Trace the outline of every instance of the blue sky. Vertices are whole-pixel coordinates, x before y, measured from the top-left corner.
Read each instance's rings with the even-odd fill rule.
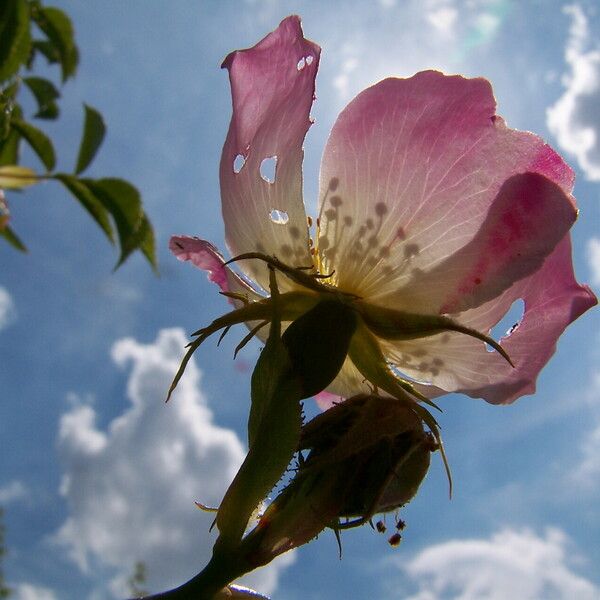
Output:
[[[213,539],[207,532],[210,520],[195,509],[194,500],[216,504],[243,457],[250,374],[259,346],[253,344],[234,362],[231,354],[243,332],[228,336],[217,350],[210,341],[199,351],[174,400],[165,407],[163,399],[187,334],[228,309],[204,275],[175,260],[166,249],[170,234],[200,235],[224,248],[218,185],[218,162],[230,115],[229,84],[219,65],[229,51],[253,45],[290,13],[301,14],[305,35],[323,47],[313,125],[305,143],[305,197],[308,210],[314,213],[320,152],[337,114],[357,92],[385,76],[408,76],[427,67],[491,79],[499,111],[511,127],[535,131],[562,153],[578,172],[575,193],[582,213],[573,231],[575,267],[579,280],[600,287],[600,18],[595,1],[566,5],[556,1],[460,0],[333,2],[268,0],[185,2],[134,0],[85,3],[57,1],[73,18],[82,57],[79,75],[64,90],[62,119],[49,127],[66,171],[76,158],[83,100],[100,109],[109,132],[90,174],[126,177],[139,187],[157,235],[160,278],[136,255],[113,275],[116,255],[87,216],[57,184],[47,183],[10,198],[14,227],[31,248],[27,256],[0,245],[0,438],[0,504],[5,507],[9,550],[4,570],[19,599],[118,598],[136,560],[147,563],[150,587],[156,591],[193,575],[208,558]],[[491,599],[600,598],[600,510],[600,311],[586,313],[560,340],[557,353],[539,377],[537,393],[504,408],[452,394],[441,399],[443,432],[456,483],[451,502],[440,460],[435,461],[417,499],[402,514],[408,525],[402,544],[396,550],[368,527],[344,534],[342,562],[331,533],[253,576],[256,587],[284,600],[332,598]]]

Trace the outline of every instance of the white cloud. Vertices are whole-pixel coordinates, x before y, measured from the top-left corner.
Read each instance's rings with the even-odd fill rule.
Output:
[[[8,292],[4,287],[0,286],[0,330],[6,327],[13,322],[16,316],[16,313],[13,300]]]
[[[14,480],[2,487],[0,487],[0,505],[5,505],[20,499],[24,498],[27,494],[27,490],[23,483],[17,480]]]
[[[495,534],[489,539],[471,539],[453,540],[428,547],[411,560],[397,563],[417,586],[417,591],[414,595],[408,596],[406,600],[505,600],[512,597],[521,600],[538,600],[551,597],[555,600],[591,600],[600,597],[600,589],[590,581],[572,571],[568,563],[572,558],[572,550],[565,534],[557,529],[549,528],[542,537],[529,530],[518,531],[506,529]]]
[[[592,275],[591,280],[593,284],[600,285],[600,238],[591,238],[587,244],[587,255],[589,267]]]
[[[56,540],[67,548],[70,555],[84,572],[99,564],[116,572],[111,589],[114,595],[124,595],[126,582],[136,561],[143,561],[147,569],[149,589],[157,591],[185,582],[207,562],[215,536],[207,532],[214,516],[198,511],[193,501],[216,506],[244,457],[243,445],[233,431],[214,425],[212,414],[199,387],[201,373],[192,360],[171,401],[165,405],[165,393],[180,361],[186,338],[180,329],[161,330],[154,344],[142,345],[131,339],[120,340],[113,346],[112,357],[120,367],[132,366],[126,389],[130,405],[102,431],[96,424],[96,412],[91,406],[80,403],[74,405],[60,420],[58,447],[64,468],[61,490],[69,505],[70,515],[56,535]],[[293,556],[285,556],[282,562],[258,572],[253,578],[256,589],[269,594],[277,585],[278,570],[293,560]]]
[[[357,57],[352,55],[352,51],[349,47],[342,50],[348,55],[342,60],[340,67],[340,73],[333,79],[333,84],[339,93],[341,98],[347,99],[349,96],[349,88],[352,74],[359,65]]]
[[[596,416],[595,426],[581,437],[580,450],[578,460],[575,465],[571,465],[565,470],[568,474],[566,488],[573,487],[581,492],[588,492],[597,490],[600,486],[600,421]],[[600,370],[592,376],[591,382],[587,396],[588,401],[591,407],[597,407],[600,399]]]
[[[582,446],[582,454],[581,461],[574,474],[575,479],[586,487],[597,487],[600,476],[600,425],[599,425],[589,433],[584,439]]]
[[[424,6],[425,11],[424,15],[426,20],[433,29],[443,37],[449,37],[454,35],[458,17],[458,10],[454,0],[428,0]]]
[[[574,155],[587,178],[596,181],[600,181],[600,48],[591,46],[591,39],[587,17],[577,4],[563,8],[572,20],[565,52],[565,58],[570,70],[563,78],[565,91],[555,104],[547,110],[547,124],[550,130],[556,137],[560,146],[566,151]]]
[[[13,593],[10,597],[14,600],[58,600],[58,598],[54,592],[47,588],[27,583],[18,583],[20,584],[10,585]]]

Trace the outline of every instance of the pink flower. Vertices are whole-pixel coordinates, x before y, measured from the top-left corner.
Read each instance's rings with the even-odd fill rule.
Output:
[[[569,230],[578,215],[572,191],[574,174],[557,153],[534,134],[509,129],[496,113],[490,82],[426,70],[408,79],[389,78],[363,91],[342,111],[328,139],[321,165],[318,221],[313,244],[302,197],[303,140],[309,127],[320,48],[303,37],[299,17],[292,16],[251,49],[231,53],[222,65],[229,70],[233,101],[233,115],[221,158],[220,177],[226,241],[232,255],[255,253],[276,258],[293,268],[312,265],[331,295],[333,285],[358,314],[359,322],[345,364],[328,391],[345,397],[372,389],[367,380],[379,387],[368,357],[379,353],[389,374],[416,382],[416,389],[430,397],[454,390],[501,405],[534,391],[537,375],[554,352],[557,339],[566,326],[597,302],[591,290],[574,281]],[[176,256],[206,270],[223,291],[244,294],[250,302],[259,301],[269,287],[269,273],[264,262],[244,259],[237,264],[253,287],[232,271],[209,241],[176,235],[169,244]],[[524,318],[500,344],[513,366],[498,352],[489,352],[481,336],[465,335],[461,327],[487,335],[518,298],[524,300]],[[278,277],[281,294],[295,290],[312,299],[320,293],[297,280]]]

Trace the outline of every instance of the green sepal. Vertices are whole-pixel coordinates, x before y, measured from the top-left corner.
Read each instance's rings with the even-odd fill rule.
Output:
[[[452,493],[452,479],[449,465],[445,453],[438,423],[428,410],[417,402],[417,399],[439,410],[438,406],[423,395],[409,382],[398,377],[392,372],[375,337],[363,322],[359,320],[356,332],[351,341],[349,352],[349,356],[356,367],[366,379],[373,385],[389,394],[409,408],[427,425],[439,446],[441,455],[448,478],[450,496]]]
[[[278,306],[278,296],[272,285],[272,301],[273,312],[269,336],[253,373],[251,391],[252,402],[249,423],[249,450],[247,456],[227,491],[218,511],[216,522],[221,533],[217,545],[234,546],[239,543],[245,531],[252,514],[283,475],[297,448],[302,424],[300,399],[302,395],[301,385],[292,374],[292,365],[281,337],[281,318]]]
[[[488,344],[502,356],[510,365],[515,367],[506,351],[492,338],[474,329],[467,327],[448,317],[441,315],[428,315],[413,313],[409,313],[385,307],[378,306],[361,301],[356,301],[356,307],[368,328],[378,337],[391,340],[410,340],[433,336],[448,331],[454,331],[480,340]]]
[[[216,319],[208,326],[193,332],[193,336],[198,337],[188,345],[188,350],[184,356],[167,394],[167,402],[176,388],[182,376],[189,361],[195,352],[206,339],[218,331],[227,329],[234,325],[256,321],[272,320],[272,306],[270,297],[260,301],[248,303]],[[315,295],[299,292],[289,292],[279,296],[279,306],[282,321],[292,321],[313,307],[319,301]]]
[[[303,398],[311,397],[325,389],[337,376],[346,358],[352,336],[356,328],[357,318],[355,311],[348,305],[335,299],[327,298],[293,322],[283,334],[282,339],[292,362],[294,371],[302,386]]]

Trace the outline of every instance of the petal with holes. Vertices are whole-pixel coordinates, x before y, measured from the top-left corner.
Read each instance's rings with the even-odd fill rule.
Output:
[[[515,368],[511,367],[498,353],[489,351],[483,342],[454,332],[447,332],[431,337],[394,344],[385,343],[387,354],[400,370],[415,379],[433,384],[447,391],[463,392],[473,397],[481,397],[494,404],[507,404],[526,394],[534,393],[536,377],[555,351],[557,340],[567,326],[598,302],[590,289],[577,283],[573,274],[570,239],[567,235],[537,272],[519,281],[504,293],[479,307],[465,312],[458,316],[459,321],[470,327],[487,332],[502,319],[515,300],[523,298],[525,307],[523,318],[500,343],[514,362]]]
[[[315,78],[319,61],[320,48],[303,37],[299,18],[294,16],[285,19],[278,28],[252,48],[234,52],[225,59],[223,66],[229,70],[233,105],[233,113],[220,164],[221,197],[227,244],[233,256],[248,252],[263,252],[295,266],[312,265],[309,244],[307,221],[302,194],[302,179],[303,141],[310,124],[309,114],[314,97]],[[239,266],[250,277],[268,290],[268,270],[256,261],[243,261]]]

